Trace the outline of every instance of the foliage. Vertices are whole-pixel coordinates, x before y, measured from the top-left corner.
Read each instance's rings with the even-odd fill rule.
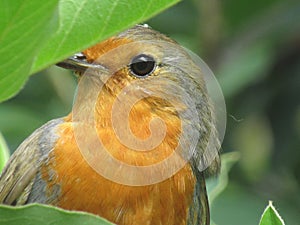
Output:
[[[28,76],[57,62],[64,59],[76,52],[84,49],[118,32],[145,20],[179,1],[180,0],[140,0],[126,1],[122,0],[110,1],[100,1],[96,0],[84,1],[73,0],[65,1],[54,0],[45,2],[37,0],[19,0],[13,1],[5,0],[0,3],[1,24],[0,39],[2,48],[0,50],[0,59],[2,63],[0,74],[0,101],[13,96],[22,87]]]
[[[269,204],[266,208],[263,214],[259,225],[284,225],[284,222],[274,207],[272,203],[273,202],[269,202]]]
[[[0,224],[11,225],[22,225],[26,224],[35,225],[51,225],[55,224],[64,225],[113,225],[107,221],[96,216],[91,214],[80,212],[62,210],[58,208],[46,205],[30,204],[30,205],[15,207],[7,206],[3,206],[5,205],[0,206]]]
[[[0,134],[0,172],[8,160],[10,154],[9,151],[8,147],[1,133]]]

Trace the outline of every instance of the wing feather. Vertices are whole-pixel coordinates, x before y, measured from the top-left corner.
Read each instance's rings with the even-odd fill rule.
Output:
[[[17,149],[13,154],[2,172],[0,176],[0,204],[16,205],[17,204],[25,204],[29,195],[31,189],[33,185],[35,177],[36,177],[42,162],[46,160],[48,155],[52,150],[55,143],[58,137],[55,131],[59,124],[63,123],[63,119],[56,119],[50,121],[38,129],[29,136]]]

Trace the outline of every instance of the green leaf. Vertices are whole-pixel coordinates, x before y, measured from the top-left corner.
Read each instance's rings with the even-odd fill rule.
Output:
[[[50,36],[52,30],[57,29],[57,25],[54,16],[57,11],[58,0],[45,1],[31,0],[16,0],[12,1],[8,0],[0,0],[0,13],[1,17],[0,22],[0,59],[1,63],[0,72],[0,102],[14,95],[23,85],[27,79],[35,58],[45,41],[47,36]]]
[[[221,169],[220,174],[218,178],[210,178],[207,182],[207,187],[210,203],[212,205],[217,196],[221,194],[222,192],[226,187],[228,183],[228,175],[230,170],[235,163],[239,160],[240,156],[239,152],[232,152],[224,154],[221,157]]]
[[[277,211],[274,207],[271,201],[270,200],[269,204],[264,211],[264,212],[260,221],[259,225],[284,225],[284,222]]]
[[[110,1],[88,0],[53,0],[49,1],[31,0],[2,0],[0,3],[0,13],[1,17],[0,22],[0,59],[1,63],[0,80],[0,101],[7,99],[17,93],[22,87],[29,75],[37,72],[73,54],[138,23],[141,23],[163,10],[178,2],[180,0],[120,0]]]
[[[37,204],[31,204],[29,205],[16,207],[0,205],[0,224],[11,225],[22,225],[26,224],[35,225],[88,225],[110,225],[113,224],[97,216],[90,214],[82,212],[70,211],[60,209],[52,206]]]
[[[1,171],[5,165],[9,158],[10,152],[6,143],[3,136],[2,135],[0,131],[0,173]]]
[[[228,177],[229,172],[234,164],[239,160],[240,156],[239,152],[229,152],[231,153],[222,154],[221,157],[221,169],[220,174],[216,179],[216,177],[208,179],[206,183],[207,190],[210,204],[212,207],[215,200],[226,188],[227,187],[229,178]],[[215,225],[216,224],[212,217],[211,221],[211,225]]]

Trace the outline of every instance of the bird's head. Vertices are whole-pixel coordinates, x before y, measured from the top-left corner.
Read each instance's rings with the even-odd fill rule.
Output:
[[[177,158],[171,167],[168,160],[175,151],[185,161],[192,162],[194,168],[206,168],[211,165],[212,170],[216,170],[219,166],[219,157],[218,152],[219,144],[216,132],[213,109],[201,69],[194,61],[184,48],[171,39],[147,26],[138,25],[85,50],[81,53],[77,54],[58,64],[62,67],[72,69],[79,74],[79,86],[72,114],[78,120],[83,120],[87,123],[95,125],[97,136],[101,140],[101,144],[116,159],[132,166],[144,167],[158,164],[164,162],[164,167],[158,170],[171,170],[175,172],[180,169],[182,161]],[[86,130],[83,135],[90,135]]]

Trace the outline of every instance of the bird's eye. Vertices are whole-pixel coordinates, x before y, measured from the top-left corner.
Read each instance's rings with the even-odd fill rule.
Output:
[[[142,54],[136,56],[132,59],[130,64],[129,67],[132,74],[137,77],[145,77],[151,74],[154,70],[156,66],[156,63],[153,57],[148,55]]]

